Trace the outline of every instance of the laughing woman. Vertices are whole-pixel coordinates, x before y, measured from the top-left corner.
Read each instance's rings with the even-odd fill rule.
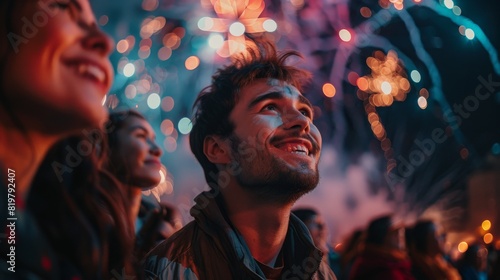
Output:
[[[107,258],[109,253],[107,230],[110,226],[102,217],[91,215],[105,208],[107,219],[115,224],[120,223],[113,205],[107,202],[106,188],[101,188],[95,166],[86,158],[70,167],[80,178],[68,176],[45,182],[35,178],[36,172],[54,144],[70,136],[79,134],[86,129],[99,128],[106,120],[107,112],[101,105],[102,99],[111,86],[113,73],[109,58],[113,45],[109,37],[99,30],[88,0],[1,0],[0,5],[0,46],[0,173],[0,230],[15,238],[0,241],[0,279],[93,279],[108,278]],[[50,182],[50,193],[57,195],[58,200],[44,201],[32,194],[36,184],[40,194],[45,192],[42,188],[46,187]],[[81,204],[73,200],[73,196],[97,198],[93,204]],[[34,209],[42,209],[45,214],[50,213],[48,220],[39,220],[40,214]],[[64,150],[73,146],[79,148],[78,142],[64,144]],[[99,250],[90,250],[83,247],[90,244]],[[69,191],[78,184],[80,193]],[[42,208],[32,207],[31,201],[37,202]],[[50,160],[46,163],[50,166],[55,162]],[[8,209],[6,201],[13,202]],[[10,218],[6,228],[3,224]],[[57,224],[59,220],[65,224]]]

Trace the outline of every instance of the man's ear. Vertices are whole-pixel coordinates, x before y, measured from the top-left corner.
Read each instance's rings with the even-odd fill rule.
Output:
[[[203,151],[209,161],[215,164],[226,164],[231,162],[230,157],[229,151],[230,147],[227,146],[225,142],[220,137],[216,136],[208,136],[204,139],[203,146]]]

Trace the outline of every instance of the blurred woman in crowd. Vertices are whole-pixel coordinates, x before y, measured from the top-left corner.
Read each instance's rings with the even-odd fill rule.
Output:
[[[404,228],[393,225],[392,216],[382,216],[371,221],[366,231],[366,236],[365,245],[359,255],[355,260],[349,275],[349,279],[354,280],[374,279],[387,280],[414,280],[411,271],[411,264],[406,253],[404,243]]]
[[[122,184],[127,195],[130,213],[129,219],[136,224],[135,230],[137,237],[135,251],[136,258],[139,259],[155,245],[160,231],[163,227],[167,217],[173,217],[173,210],[150,202],[142,201],[142,191],[157,186],[162,178],[160,172],[162,151],[155,141],[156,136],[154,130],[144,116],[133,110],[122,110],[111,112],[105,129],[108,143],[108,159],[105,166]],[[138,219],[139,213],[142,207],[141,219]]]
[[[48,152],[58,141],[94,128],[100,128],[106,119],[107,113],[100,103],[112,84],[113,71],[109,59],[113,44],[109,37],[99,30],[88,0],[5,0],[0,2],[0,35],[3,39],[0,43],[0,197],[7,202],[7,192],[13,200],[13,212],[5,207],[0,208],[1,231],[6,232],[11,228],[5,228],[3,222],[15,216],[15,247],[8,247],[6,240],[0,240],[0,271],[2,279],[75,279],[79,278],[92,279],[110,278],[111,268],[123,266],[126,255],[126,221],[121,220],[123,208],[119,196],[112,197],[117,189],[111,177],[98,172],[94,162],[91,144],[74,139],[54,147],[47,159]],[[15,248],[15,276],[11,265],[4,259]],[[47,173],[34,177],[45,158],[44,169]],[[121,247],[124,251],[111,251]]]
[[[445,259],[443,249],[444,239],[444,235],[441,234],[434,222],[425,220],[417,222],[413,228],[408,233],[408,249],[412,264],[412,271],[414,274],[416,279],[435,279],[458,280],[461,278],[457,270]]]

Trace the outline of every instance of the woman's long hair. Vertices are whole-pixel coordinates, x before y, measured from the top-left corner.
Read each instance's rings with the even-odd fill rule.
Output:
[[[34,216],[39,226],[58,255],[76,266],[85,279],[109,279],[113,275],[121,275],[124,268],[128,267],[133,246],[133,232],[127,208],[127,199],[120,184],[113,176],[99,168],[99,162],[89,140],[79,137],[71,137],[55,145],[48,154],[41,166],[34,180],[28,199],[27,207]]]

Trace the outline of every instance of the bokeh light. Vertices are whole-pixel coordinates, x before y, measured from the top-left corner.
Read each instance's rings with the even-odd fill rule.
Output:
[[[421,80],[421,76],[419,72],[420,71],[414,70],[412,70],[410,74],[411,78],[415,83],[419,83]]]
[[[189,134],[191,131],[192,127],[192,123],[190,119],[186,117],[185,117],[181,119],[178,124],[178,129],[180,133],[185,134]]]
[[[263,27],[265,31],[269,32],[273,32],[277,30],[277,23],[272,19],[268,19],[263,22]]]
[[[465,35],[467,39],[472,40],[475,38],[475,34],[473,30],[469,28],[468,27],[465,31]]]
[[[325,83],[322,88],[323,92],[325,96],[330,98],[334,97],[336,93],[336,89],[333,84],[329,83]]]
[[[187,70],[192,70],[196,69],[199,65],[200,63],[200,59],[196,56],[191,56],[187,58],[185,62],[185,66]]]
[[[229,28],[229,32],[234,36],[240,36],[244,34],[246,29],[244,25],[240,22],[235,22],[231,24]]]
[[[461,253],[465,253],[463,252],[467,251],[468,247],[468,244],[467,243],[463,241],[464,242],[460,242],[457,247],[457,250]]]
[[[362,7],[360,10],[360,13],[363,17],[368,18],[372,16],[372,10],[371,12],[370,8],[366,7]]]
[[[443,4],[444,4],[446,8],[451,9],[454,7],[454,3],[453,0],[444,0]]]
[[[129,77],[133,76],[135,72],[135,65],[132,63],[128,63],[124,66],[123,71],[124,76]]]
[[[418,105],[421,109],[426,109],[428,104],[426,98],[422,96],[420,96],[417,101]]]
[[[484,220],[481,225],[482,229],[486,231],[490,230],[491,226],[491,221],[489,220]]]
[[[164,112],[169,112],[174,108],[175,102],[173,98],[169,96],[165,96],[167,97],[164,97],[161,103],[162,110],[166,111]]]
[[[491,244],[489,243],[493,242],[494,237],[491,233],[487,233],[483,236],[483,240],[485,244]]]
[[[156,93],[153,93],[148,96],[147,101],[148,107],[151,109],[155,109],[159,107],[161,102],[161,100],[160,96]]]
[[[352,38],[351,32],[350,32],[346,29],[341,29],[339,32],[339,36],[341,40],[345,42],[349,42]]]
[[[160,127],[161,131],[165,136],[169,136],[173,133],[174,129],[174,125],[172,121],[168,119],[166,119],[162,121]]]
[[[127,40],[125,39],[121,40],[116,44],[116,49],[119,53],[123,53],[127,52],[129,48],[129,44]]]
[[[213,49],[218,49],[222,47],[224,43],[224,38],[221,34],[215,33],[211,33],[208,39],[208,45]]]

